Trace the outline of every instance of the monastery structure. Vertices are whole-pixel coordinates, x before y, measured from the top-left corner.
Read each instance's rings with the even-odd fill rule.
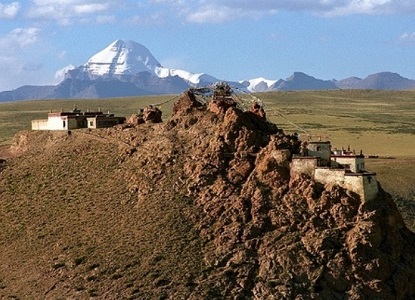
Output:
[[[115,125],[125,123],[125,117],[116,117],[108,112],[106,114],[99,110],[94,112],[86,111],[88,112],[82,112],[75,107],[74,109],[67,112],[62,111],[60,112],[52,112],[52,111],[48,113],[48,119],[32,120],[32,130],[69,130],[81,128],[104,128],[111,127]]]
[[[311,177],[317,182],[324,184],[336,184],[357,194],[360,195],[362,201],[367,202],[376,198],[378,191],[378,186],[376,178],[376,173],[365,171],[365,165],[364,156],[361,151],[358,155],[353,151],[341,149],[332,151],[330,141],[306,142],[301,150],[301,154],[293,156],[291,164],[291,174],[305,174]]]

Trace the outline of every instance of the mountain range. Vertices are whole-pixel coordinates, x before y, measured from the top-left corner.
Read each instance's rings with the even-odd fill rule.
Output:
[[[145,46],[130,40],[116,40],[107,47],[90,58],[85,64],[67,71],[63,81],[56,85],[40,86],[23,86],[11,91],[0,92],[0,102],[34,99],[41,99],[56,98],[60,99],[71,98],[101,98],[180,93],[190,87],[203,86],[208,86],[221,80],[205,73],[194,73],[179,69],[171,69],[163,67]],[[291,76],[285,79],[271,80],[261,77],[253,79],[229,82],[234,88],[247,92],[261,92],[295,90],[360,89],[400,90],[415,89],[415,80],[405,78],[396,73],[388,72],[382,72],[370,75],[365,78],[352,77],[340,80],[322,80],[300,72],[296,72]]]

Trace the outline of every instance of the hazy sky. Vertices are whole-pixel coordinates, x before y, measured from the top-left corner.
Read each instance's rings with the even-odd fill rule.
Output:
[[[268,79],[288,78],[294,71],[300,71],[321,79],[342,79],[352,76],[365,77],[370,74],[383,71],[396,72],[407,78],[415,79],[415,0],[409,0],[142,0],[21,0],[14,1],[0,0],[0,91],[11,89],[28,84],[55,84],[61,80],[59,71],[70,65],[77,66],[84,64],[93,55],[117,39],[129,39],[145,45],[164,67],[183,69],[195,73],[204,72],[224,80],[235,80],[250,79],[262,76]]]

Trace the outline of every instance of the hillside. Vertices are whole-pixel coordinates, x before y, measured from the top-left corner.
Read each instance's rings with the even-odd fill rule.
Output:
[[[88,299],[92,297],[99,299],[311,299],[407,299],[415,297],[415,235],[407,229],[389,194],[382,190],[375,201],[363,204],[358,197],[336,186],[322,186],[303,176],[290,177],[289,166],[290,155],[299,151],[300,143],[295,136],[287,135],[256,113],[241,111],[228,103],[212,103],[208,109],[194,100],[191,94],[185,94],[173,107],[173,116],[163,124],[126,125],[100,130],[75,130],[70,134],[59,132],[22,132],[16,135],[11,150],[19,156],[7,161],[7,167],[0,172],[0,248],[3,258],[0,262],[0,297],[15,299]]]

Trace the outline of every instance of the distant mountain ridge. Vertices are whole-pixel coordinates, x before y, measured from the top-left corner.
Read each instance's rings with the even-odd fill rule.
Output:
[[[286,80],[281,81],[278,85],[272,88],[275,90],[310,90],[331,89],[338,89],[334,82],[326,80],[317,79],[301,72],[296,72]]]
[[[54,98],[58,99],[83,98],[102,98],[165,94],[177,94],[190,87],[203,86],[208,86],[221,80],[211,75],[204,73],[194,73],[179,69],[171,69],[163,67],[145,46],[130,40],[116,40],[101,51],[92,56],[85,64],[67,71],[64,80],[56,86],[23,86],[11,91],[0,92],[0,102],[34,99],[45,99]],[[295,72],[292,76],[285,79],[274,80],[261,77],[229,83],[238,89],[248,92],[262,92],[296,90],[358,89],[397,90],[415,89],[415,80],[405,78],[396,73],[388,72],[382,72],[370,75],[363,79],[356,77],[351,77],[340,80],[324,80],[316,78],[301,72]]]
[[[388,72],[382,72],[370,75],[364,79],[354,77],[342,80],[336,82],[336,84],[339,88],[346,89],[369,89],[392,90],[402,90],[415,89],[415,80],[411,80],[403,77],[396,73]]]

